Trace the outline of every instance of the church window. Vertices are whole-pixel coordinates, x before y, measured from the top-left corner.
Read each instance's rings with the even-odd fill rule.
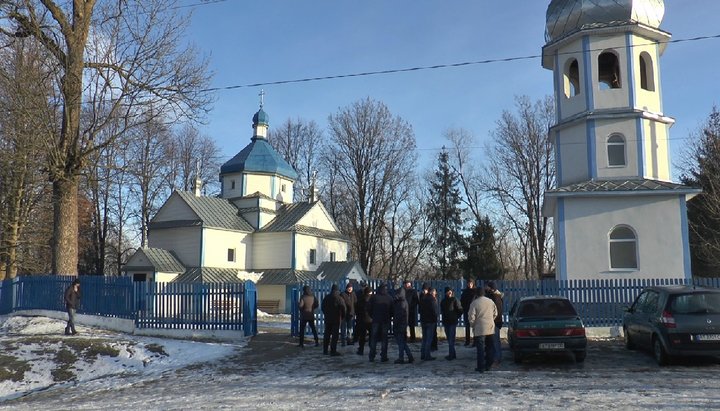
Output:
[[[235,188],[235,180],[231,180],[231,190],[234,190]]]
[[[336,261],[336,253],[334,252],[330,252],[330,262],[332,262]]]
[[[626,165],[625,140],[623,136],[617,134],[613,134],[608,138],[607,143],[608,165],[611,167],[621,167]]]
[[[566,63],[566,67],[564,71],[564,89],[565,97],[569,98],[580,94],[580,84],[579,65],[577,59],[571,59]]]
[[[286,190],[286,184],[282,184],[281,187],[281,192],[283,192],[283,194]]]
[[[236,260],[236,250],[234,249],[228,249],[227,255],[228,257],[228,262],[235,262]]]
[[[610,232],[609,239],[610,268],[616,270],[638,269],[637,246],[637,238],[633,230],[627,226],[617,226]]]
[[[310,249],[309,262],[311,264],[316,264],[316,249]]]
[[[618,56],[613,52],[607,51],[600,54],[598,58],[598,81],[601,90],[614,89],[622,87],[621,78],[620,64]]]
[[[641,52],[639,59],[640,80],[641,88],[648,91],[655,91],[655,84],[653,66],[652,60],[650,56],[647,52]]]

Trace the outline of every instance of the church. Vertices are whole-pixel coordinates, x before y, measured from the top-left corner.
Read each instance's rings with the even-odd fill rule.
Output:
[[[252,118],[253,135],[250,144],[222,166],[219,175],[221,190],[219,197],[202,196],[200,182],[196,181],[194,192],[174,191],[149,223],[148,247],[138,249],[124,266],[124,271],[136,281],[170,282],[230,283],[251,280],[257,283],[259,307],[269,312],[289,312],[288,302],[292,286],[305,280],[322,279],[336,281],[348,280],[365,281],[367,277],[358,262],[349,261],[349,239],[339,230],[330,214],[316,197],[315,187],[311,187],[308,199],[294,203],[293,186],[298,177],[297,172],[272,148],[267,139],[269,120],[261,102],[260,109]]]
[[[546,192],[543,214],[553,219],[556,253],[556,276],[557,280],[606,279],[691,278],[691,274],[686,202],[701,191],[671,181],[670,137],[669,130],[675,120],[664,113],[661,84],[660,58],[668,45],[671,35],[660,28],[664,13],[664,0],[552,0],[548,8],[546,18],[546,43],[542,51],[542,67],[553,71],[557,122],[549,131],[555,148],[557,188]]]

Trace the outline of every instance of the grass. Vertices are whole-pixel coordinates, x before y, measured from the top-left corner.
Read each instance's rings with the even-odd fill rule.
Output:
[[[164,356],[169,356],[162,345],[152,343],[146,345],[145,348],[150,352]]]
[[[9,380],[17,382],[18,381],[23,381],[25,372],[29,371],[31,368],[30,364],[26,361],[22,361],[10,355],[0,354],[0,382]]]

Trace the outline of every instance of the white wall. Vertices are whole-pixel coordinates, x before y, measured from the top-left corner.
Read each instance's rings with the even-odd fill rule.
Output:
[[[160,209],[157,214],[153,217],[152,222],[154,222],[184,220],[197,220],[198,217],[192,210],[177,194],[173,193],[166,202]]]
[[[251,241],[248,233],[206,228],[204,231],[204,266],[220,268],[230,268],[243,269],[247,266],[248,244]],[[228,249],[235,249],[235,261],[232,262],[228,261]]]
[[[252,270],[272,269],[291,268],[292,246],[292,233],[288,232],[269,232],[267,233],[257,233],[253,234],[252,255]]]
[[[325,239],[307,235],[297,234],[295,251],[296,261],[296,269],[300,270],[315,271],[324,261],[330,261],[330,253],[335,251],[336,257],[336,261],[346,261],[348,249],[348,244],[343,241],[331,239]],[[310,264],[310,249],[316,249],[316,260],[315,264]]]
[[[151,248],[159,248],[167,250],[174,251],[177,256],[186,267],[191,266],[200,266],[201,227],[184,227],[174,228],[154,229],[149,232],[148,243]]]

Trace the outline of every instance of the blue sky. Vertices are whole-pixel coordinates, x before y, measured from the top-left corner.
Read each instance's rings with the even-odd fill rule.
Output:
[[[221,88],[249,84],[512,57],[539,55],[544,44],[545,13],[549,0],[480,1],[476,0],[320,0],[310,1],[270,0],[254,1],[229,0],[195,7],[188,39],[209,55],[214,76],[212,86]],[[528,60],[289,84],[265,86],[265,109],[269,115],[271,128],[290,118],[312,119],[325,129],[328,115],[357,100],[368,97],[384,102],[393,114],[401,116],[412,125],[416,136],[421,168],[432,164],[438,151],[446,142],[442,136],[446,128],[459,127],[471,131],[480,141],[474,154],[482,159],[482,147],[503,109],[512,109],[515,95],[527,95],[535,99],[552,93],[552,75],[535,58]],[[713,105],[720,105],[720,39],[670,44],[660,61],[665,113],[678,121],[671,131],[674,163],[685,138],[706,118]],[[222,151],[224,162],[250,142],[252,116],[258,109],[260,86],[217,91],[214,108],[201,132],[215,139]],[[673,34],[673,40],[720,34],[720,0],[666,0],[665,18],[661,28]]]

